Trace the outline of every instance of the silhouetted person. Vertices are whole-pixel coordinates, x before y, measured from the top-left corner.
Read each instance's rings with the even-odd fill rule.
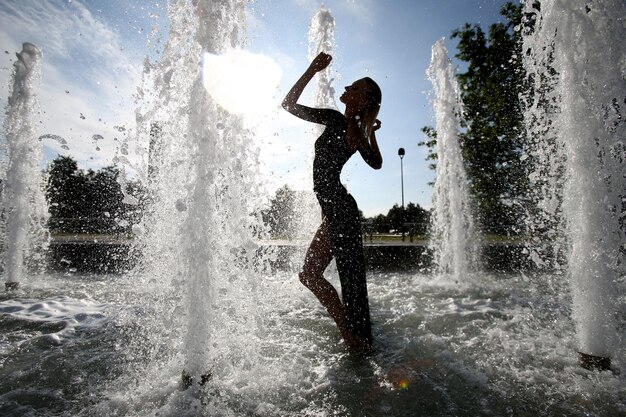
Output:
[[[344,114],[332,109],[315,109],[297,103],[305,87],[317,72],[324,70],[331,62],[332,56],[321,52],[288,93],[282,104],[287,111],[304,120],[324,125],[325,130],[315,143],[315,155],[313,165],[314,191],[322,209],[322,221],[307,251],[299,280],[315,294],[335,321],[346,344],[352,351],[368,347],[372,341],[363,247],[359,212],[356,202],[341,183],[340,174],[343,167],[356,150],[373,169],[381,169],[382,159],[374,133],[382,126],[377,117],[381,102],[381,90],[371,78],[363,78],[346,87],[340,99],[346,106]],[[334,256],[336,261],[342,292],[342,301],[333,285],[322,276]]]

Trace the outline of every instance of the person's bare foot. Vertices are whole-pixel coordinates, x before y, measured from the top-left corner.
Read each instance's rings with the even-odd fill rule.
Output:
[[[370,341],[366,340],[355,335],[347,329],[343,328],[345,329],[341,329],[341,334],[348,349],[351,353],[363,352],[370,349],[371,345]]]

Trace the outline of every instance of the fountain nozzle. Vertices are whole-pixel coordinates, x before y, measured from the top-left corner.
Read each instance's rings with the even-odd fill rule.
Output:
[[[597,356],[588,354],[582,352],[578,352],[578,361],[580,366],[585,369],[589,370],[593,370],[606,371],[611,369],[611,359],[608,357]]]
[[[183,370],[181,376],[183,389],[188,389],[192,384],[194,379],[191,374],[190,374],[185,370]],[[212,373],[213,372],[209,371],[208,372],[202,375],[200,375],[200,379],[199,383],[202,387],[203,386],[212,378]]]
[[[19,287],[19,282],[6,282],[5,285],[5,290],[8,291],[14,291],[18,289]]]

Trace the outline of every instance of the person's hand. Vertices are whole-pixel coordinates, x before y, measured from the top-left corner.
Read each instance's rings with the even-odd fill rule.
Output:
[[[381,121],[378,119],[376,119],[373,125],[373,130],[376,131],[380,129],[381,127]]]
[[[310,69],[316,72],[319,72],[327,68],[330,63],[332,59],[332,56],[323,52],[321,52],[321,53],[317,55],[311,63],[309,69]]]

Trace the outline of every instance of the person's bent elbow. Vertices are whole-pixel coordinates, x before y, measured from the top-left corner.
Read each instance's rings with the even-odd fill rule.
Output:
[[[281,105],[283,109],[288,112],[295,115],[296,113],[297,103],[296,103],[292,101],[287,98],[284,99]]]
[[[378,170],[382,168],[382,159],[371,159],[368,161],[368,165],[375,170]]]

